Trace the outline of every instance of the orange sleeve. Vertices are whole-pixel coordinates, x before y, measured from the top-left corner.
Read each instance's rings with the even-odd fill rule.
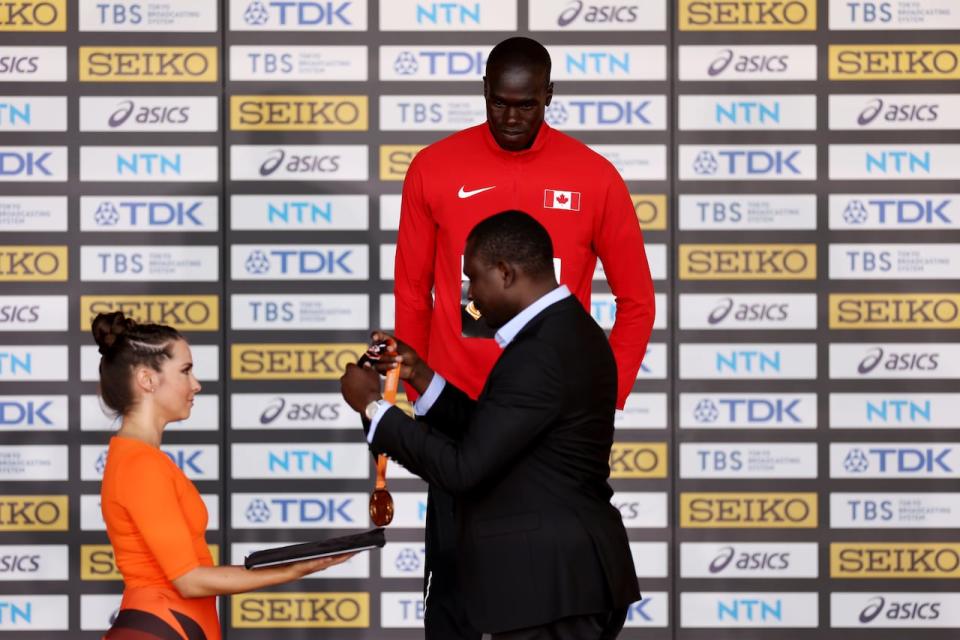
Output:
[[[173,581],[201,564],[195,553],[191,536],[169,467],[164,460],[152,455],[138,455],[130,460],[130,468],[135,469],[135,473],[123,478],[118,484],[119,503],[126,509],[148,548],[156,559],[167,579]]]

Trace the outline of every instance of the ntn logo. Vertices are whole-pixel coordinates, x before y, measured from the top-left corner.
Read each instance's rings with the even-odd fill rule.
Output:
[[[329,472],[333,472],[333,451],[329,449],[320,454],[314,450],[299,449],[295,450],[285,449],[281,452],[267,451],[269,472],[312,471],[325,470]]]
[[[470,3],[454,2],[417,2],[415,19],[418,24],[462,25],[467,26],[471,24],[480,26],[481,22],[481,2]]]
[[[285,223],[295,222],[299,223],[310,222],[315,223],[321,219],[332,222],[332,203],[328,201],[319,205],[315,202],[307,201],[285,201],[281,203],[267,202],[267,217],[269,222],[274,223],[279,221]]]
[[[718,599],[717,604],[717,618],[720,622],[724,620],[741,621],[783,621],[783,602],[779,599],[768,600],[757,597],[749,598],[737,598],[729,600]]]
[[[886,399],[874,402],[869,400],[865,401],[866,417],[867,422],[892,422],[903,423],[930,422],[932,418],[932,403],[929,399],[921,402],[907,399]]]
[[[181,175],[182,169],[182,155],[178,153],[168,155],[156,152],[135,152],[127,155],[118,153],[116,157],[116,172],[121,175],[125,173],[151,175],[157,174],[162,175]]]
[[[865,152],[865,167],[867,172],[900,173],[931,173],[931,151],[916,153],[905,150],[894,150],[892,151],[882,151],[877,153]]]
[[[10,126],[16,126],[20,124],[26,125],[30,125],[32,121],[32,106],[29,102],[21,104],[10,102],[0,102],[0,123],[5,123]]]
[[[717,123],[743,124],[779,124],[781,120],[781,103],[777,101],[770,102],[738,100],[723,103],[719,102],[715,103],[715,112],[714,116]]]
[[[21,352],[0,350],[0,374],[12,375],[32,373],[33,368],[32,363],[32,352]]]
[[[568,73],[574,73],[586,75],[591,74],[602,74],[615,77],[619,74],[629,74],[631,70],[631,53],[627,51],[621,54],[599,51],[584,51],[577,53],[566,52],[565,57],[566,69]]]
[[[781,358],[782,354],[780,351],[766,352],[758,350],[732,350],[726,353],[718,351],[715,355],[715,367],[716,371],[745,372],[781,372]]]

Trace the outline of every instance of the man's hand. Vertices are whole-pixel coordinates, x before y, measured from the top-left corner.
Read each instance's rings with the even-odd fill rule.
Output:
[[[380,378],[376,371],[370,366],[360,367],[350,362],[346,367],[344,375],[340,378],[341,392],[348,405],[359,413],[363,414],[365,408],[368,404],[381,398],[380,385]]]
[[[385,355],[377,362],[373,363],[374,368],[382,375],[386,375],[387,371],[398,366],[400,370],[400,378],[412,386],[418,393],[422,394],[430,384],[434,374],[433,370],[419,356],[413,348],[392,336],[380,331],[374,331],[371,336],[373,342],[387,342],[391,349],[395,351],[396,355]]]

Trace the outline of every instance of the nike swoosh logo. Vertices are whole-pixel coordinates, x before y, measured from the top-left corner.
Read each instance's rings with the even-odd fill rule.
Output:
[[[488,187],[469,191],[464,190],[465,185],[460,187],[458,194],[459,199],[466,199],[478,194],[495,188],[495,186]]]

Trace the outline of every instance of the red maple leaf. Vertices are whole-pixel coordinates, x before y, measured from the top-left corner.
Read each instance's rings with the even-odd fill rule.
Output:
[[[562,194],[555,198],[557,202],[562,205],[566,203],[567,203],[568,199],[566,195]]]

